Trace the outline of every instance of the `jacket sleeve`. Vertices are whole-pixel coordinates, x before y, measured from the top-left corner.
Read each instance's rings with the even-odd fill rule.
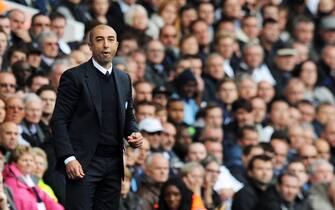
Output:
[[[134,132],[139,132],[134,114],[134,104],[132,94],[132,85],[131,80],[128,74],[127,73],[129,84],[129,90],[127,96],[127,103],[128,105],[125,112],[125,125],[124,134],[124,138],[127,139],[127,136]]]
[[[68,128],[71,121],[72,116],[75,111],[80,94],[80,90],[79,85],[75,83],[75,78],[72,71],[68,70],[69,71],[65,71],[61,77],[57,95],[56,103],[51,122],[52,133],[54,137],[55,148],[56,150],[56,154],[58,158],[63,157],[67,157],[75,154],[74,153],[71,143],[68,131]]]

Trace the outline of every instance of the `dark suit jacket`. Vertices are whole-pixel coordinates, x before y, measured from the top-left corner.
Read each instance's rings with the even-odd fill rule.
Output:
[[[102,97],[97,72],[98,71],[93,65],[92,60],[81,65],[66,71],[61,76],[55,108],[51,123],[57,157],[63,161],[66,157],[74,155],[81,164],[84,170],[88,165],[94,154],[98,143],[100,128],[102,122],[101,115],[101,109]],[[118,123],[121,130],[119,138],[120,142],[133,132],[139,131],[138,130],[133,111],[132,88],[129,75],[114,68],[112,72],[115,77],[116,88],[118,94],[114,97],[119,103],[119,110]],[[120,151],[124,150],[121,142]]]

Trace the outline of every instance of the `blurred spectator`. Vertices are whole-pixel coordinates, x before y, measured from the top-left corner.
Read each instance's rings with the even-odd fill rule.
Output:
[[[133,86],[134,88],[135,94],[134,101],[137,102],[141,102],[145,101],[150,102],[152,101],[152,93],[153,89],[152,84],[144,80],[140,80],[140,81],[135,82]]]
[[[43,86],[39,89],[38,89],[36,93],[38,94],[41,99],[43,104],[41,120],[41,123],[47,126],[49,126],[49,125],[54,108],[56,100],[56,91],[50,86]]]
[[[300,185],[298,177],[296,175],[289,173],[285,173],[279,177],[276,187],[269,188],[269,190],[265,193],[262,194],[264,195],[260,198],[260,202],[256,208],[259,209],[269,210],[285,208],[290,209],[288,208],[299,210],[303,210],[306,208],[304,202],[304,201],[299,200],[298,195],[300,191]]]
[[[298,151],[298,154],[299,156],[302,160],[304,164],[307,169],[313,165],[313,164],[317,159],[317,152],[316,148],[312,145],[308,144],[302,144]]]
[[[68,58],[62,58],[60,59],[56,59],[51,68],[51,70],[49,73],[50,84],[56,89],[58,88],[60,78],[63,73],[64,72],[70,68],[74,67],[73,66],[73,62]]]
[[[13,73],[9,72],[0,72],[0,97],[5,100],[14,95],[16,91],[16,79]]]
[[[313,186],[310,191],[307,202],[310,210],[329,210],[334,209],[335,205],[334,204],[334,179],[333,179],[330,184],[321,183]]]
[[[12,96],[6,100],[6,116],[5,121],[8,121],[16,123],[18,125],[20,124],[25,115],[25,108],[23,100],[20,97],[16,96]]]
[[[4,176],[5,183],[9,186],[15,196],[14,199],[15,204],[18,210],[30,209],[35,210],[42,208],[47,209],[55,210],[59,210],[64,209],[61,205],[57,203],[51,198],[43,191],[39,187],[35,185],[32,179],[31,174],[33,170],[34,165],[33,160],[33,154],[31,148],[27,146],[18,146],[11,155],[11,159],[10,164],[5,167]]]
[[[124,177],[122,181],[121,188],[121,189],[120,210],[141,210],[141,206],[143,205],[143,200],[137,195],[130,191],[132,175],[129,169],[125,168],[124,173],[125,173]]]
[[[143,101],[136,104],[135,109],[135,115],[137,122],[141,122],[143,120],[147,118],[155,118],[156,116],[155,117],[156,108],[154,104],[150,102]]]
[[[11,153],[15,150],[19,143],[19,129],[17,125],[15,123],[11,122],[4,122],[6,123],[2,123],[0,127],[0,136],[1,144],[7,151],[5,155],[5,160],[6,164],[9,160],[9,157]]]
[[[166,181],[162,187],[160,192],[158,208],[160,210],[164,210],[183,209],[192,209],[193,198],[192,197],[192,192],[190,191],[179,177],[172,177]]]
[[[49,73],[51,70],[52,65],[54,64],[55,60],[59,54],[58,38],[56,34],[54,32],[50,31],[44,31],[46,32],[41,32],[37,39],[38,44],[41,49],[42,53],[41,57],[42,59],[40,66],[43,72]]]
[[[37,178],[36,183],[40,188],[43,191],[48,194],[49,198],[50,197],[56,202],[58,201],[57,198],[54,193],[52,188],[44,182],[43,177],[43,176],[47,169],[48,168],[47,155],[43,150],[37,147],[33,147],[32,151],[34,158],[34,164],[35,166],[33,171],[32,172],[33,178]]]
[[[51,31],[52,31],[56,34],[58,39],[58,43],[59,49],[62,54],[68,55],[71,51],[71,49],[67,42],[64,39],[65,29],[67,22],[67,21],[66,17],[62,14],[57,12],[54,12],[50,14],[50,19],[51,23],[50,27]]]
[[[240,210],[259,209],[256,206],[258,202],[262,200],[261,197],[266,191],[273,177],[273,166],[271,160],[271,158],[265,155],[257,155],[252,158],[249,163],[248,168],[248,183],[239,191],[234,195],[232,206],[232,210]]]
[[[193,194],[192,209],[205,210],[204,202],[202,198],[201,197],[201,188],[204,182],[205,171],[201,164],[196,162],[189,162],[182,167],[181,170],[180,174],[183,181],[189,190],[191,190]]]
[[[332,180],[334,177],[334,167],[326,160],[319,159],[321,160],[316,160],[312,163],[308,169],[309,174],[310,178],[310,182],[313,184],[325,183],[329,184]]]
[[[162,184],[168,180],[169,165],[168,161],[163,154],[155,153],[147,157],[145,167],[145,172],[146,176],[137,193],[144,201],[143,204],[142,209],[151,210],[156,209],[158,204],[159,196]]]
[[[22,131],[21,135],[23,139],[29,143],[32,147],[36,147],[39,146],[46,140],[47,134],[43,132],[43,130],[39,124],[40,120],[41,120],[43,107],[42,101],[36,94],[32,93],[25,95],[24,99],[25,111],[25,116],[20,125]]]
[[[153,118],[149,117],[151,118],[146,118],[139,122],[139,129],[142,133],[144,138],[145,138],[149,141],[150,145],[150,150],[153,152],[157,152],[161,151],[162,138],[161,137],[164,130],[164,129],[161,123],[158,119]]]
[[[205,147],[202,143],[194,142],[188,145],[187,153],[185,159],[186,162],[199,162],[204,159],[207,155],[207,151]]]

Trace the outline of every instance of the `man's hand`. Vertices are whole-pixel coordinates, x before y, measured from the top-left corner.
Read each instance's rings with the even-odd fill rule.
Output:
[[[82,168],[81,164],[76,160],[73,160],[69,162],[66,165],[66,172],[70,180],[71,179],[82,179],[85,175]]]
[[[128,142],[130,146],[134,148],[138,148],[142,146],[143,141],[143,137],[141,133],[139,132],[135,132],[133,133],[129,136],[128,137]]]

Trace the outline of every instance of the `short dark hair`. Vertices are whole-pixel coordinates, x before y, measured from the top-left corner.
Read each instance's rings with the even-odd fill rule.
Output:
[[[257,155],[251,158],[251,159],[248,165],[247,169],[248,171],[252,171],[254,168],[254,164],[256,160],[260,160],[266,162],[271,162],[272,164],[272,158],[270,156],[263,154],[259,155]]]
[[[243,139],[244,135],[244,133],[247,129],[248,130],[258,133],[256,126],[252,125],[244,125],[244,126],[238,129],[237,136],[238,140],[239,140]]]
[[[294,173],[290,172],[284,172],[283,174],[279,175],[277,179],[277,182],[280,186],[283,182],[283,178],[286,176],[295,177],[298,181],[299,179]]]
[[[233,113],[237,111],[239,109],[243,109],[247,111],[248,112],[252,112],[252,106],[250,102],[248,100],[244,99],[239,99],[235,101],[234,101],[232,105],[232,111]]]

